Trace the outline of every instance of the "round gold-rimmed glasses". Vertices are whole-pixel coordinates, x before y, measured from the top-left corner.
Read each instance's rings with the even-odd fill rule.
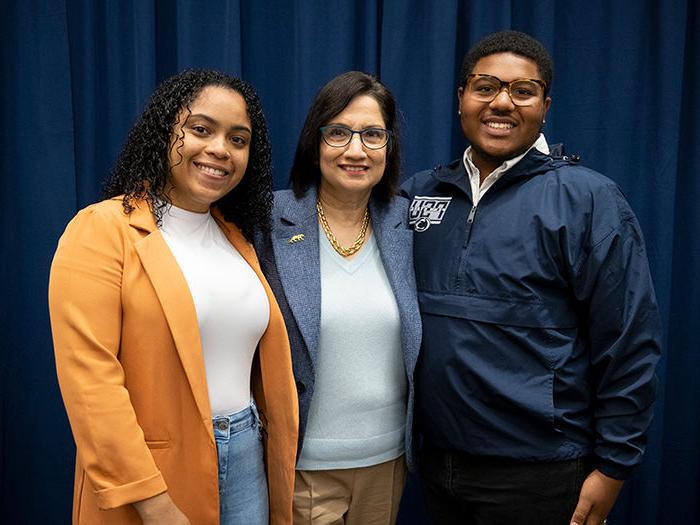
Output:
[[[485,74],[469,74],[467,77],[467,91],[470,97],[476,100],[487,103],[493,101],[501,91],[505,88],[513,104],[517,106],[530,106],[535,104],[537,100],[543,98],[546,87],[546,83],[540,79],[520,78],[509,82],[503,81],[497,77]]]

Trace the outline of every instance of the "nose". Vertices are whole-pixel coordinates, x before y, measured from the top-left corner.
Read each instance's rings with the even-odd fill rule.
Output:
[[[360,156],[363,157],[367,155],[360,137],[359,133],[354,133],[351,138],[350,142],[346,147],[346,154],[350,155],[354,157]]]
[[[213,135],[209,141],[208,140],[206,151],[211,154],[217,157],[221,158],[225,158],[229,156],[229,152],[228,147],[229,145],[227,137],[224,135]]]
[[[515,107],[513,103],[509,93],[506,87],[503,87],[498,93],[495,98],[491,101],[490,106],[496,109],[511,110]]]

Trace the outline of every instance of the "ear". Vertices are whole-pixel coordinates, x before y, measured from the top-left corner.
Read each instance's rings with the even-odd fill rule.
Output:
[[[551,97],[547,96],[544,102],[544,107],[543,118],[544,118],[551,105]]]
[[[461,101],[464,94],[464,87],[460,86],[457,91],[458,107],[458,114],[461,115]]]

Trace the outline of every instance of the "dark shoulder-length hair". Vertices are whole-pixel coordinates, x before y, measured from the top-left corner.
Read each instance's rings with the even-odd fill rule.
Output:
[[[272,201],[271,147],[268,136],[267,126],[258,95],[250,84],[242,80],[214,70],[187,70],[167,79],[156,88],[142,113],[130,131],[111,175],[104,185],[104,197],[109,198],[124,194],[123,205],[126,214],[134,210],[134,200],[143,199],[149,203],[157,222],[161,221],[163,210],[170,201],[165,191],[170,175],[169,151],[171,147],[179,113],[184,109],[190,112],[190,105],[205,87],[214,86],[229,88],[243,96],[252,128],[249,161],[243,178],[234,189],[215,203],[225,219],[236,224],[248,240],[252,240],[254,229],[269,230]],[[176,147],[181,145],[183,137],[175,137]]]
[[[389,202],[397,192],[400,170],[400,145],[397,114],[395,99],[389,89],[373,76],[359,71],[349,71],[335,77],[319,90],[310,108],[300,135],[290,176],[290,182],[297,198],[301,197],[313,186],[318,187],[321,177],[319,162],[319,157],[321,136],[319,128],[327,124],[347,107],[356,96],[367,95],[375,99],[379,105],[386,127],[392,133],[387,147],[385,171],[381,179],[372,190],[373,197],[384,202]]]

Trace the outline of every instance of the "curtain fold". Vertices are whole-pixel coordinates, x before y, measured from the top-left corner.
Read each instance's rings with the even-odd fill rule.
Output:
[[[692,332],[700,320],[700,177],[700,8],[697,1],[623,0],[589,3],[548,0],[447,0],[439,3],[414,0],[321,1],[247,0],[27,0],[6,3],[0,22],[2,67],[0,81],[2,150],[0,204],[2,240],[0,319],[0,515],[5,523],[70,523],[74,447],[56,383],[46,300],[49,266],[59,235],[78,209],[96,200],[129,129],[158,81],[187,67],[212,67],[245,78],[258,88],[268,119],[273,146],[275,186],[285,188],[299,133],[314,93],[331,77],[353,68],[379,75],[395,94],[402,114],[403,177],[457,158],[466,146],[459,127],[456,94],[461,57],[471,44],[491,31],[512,28],[531,33],[549,48],[555,61],[553,100],[545,131],[550,142],[564,142],[568,152],[581,155],[583,163],[619,182],[639,218],[645,235],[667,340],[659,370],[660,388],[645,461],[625,487],[610,522],[624,524],[700,523],[700,380],[700,345]],[[427,524],[414,478],[407,487],[399,524]]]

